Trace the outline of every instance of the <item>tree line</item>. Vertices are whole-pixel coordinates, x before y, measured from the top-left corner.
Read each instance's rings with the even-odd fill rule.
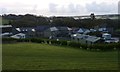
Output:
[[[112,19],[96,19],[92,20],[88,18],[89,19],[77,19],[77,20],[72,17],[52,17],[38,16],[30,14],[22,15],[8,14],[10,15],[2,15],[2,18],[9,21],[8,24],[9,24],[16,27],[30,27],[44,25],[57,26],[61,26],[76,27],[80,27],[89,28],[93,28],[95,26],[103,24],[107,24],[108,27],[120,28],[120,23],[119,25],[120,20],[118,19],[110,20]]]

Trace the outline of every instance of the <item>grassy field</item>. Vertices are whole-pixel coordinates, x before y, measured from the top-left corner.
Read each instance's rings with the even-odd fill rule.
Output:
[[[66,70],[76,69],[85,70],[118,70],[117,51],[101,52],[95,52],[84,50],[71,48],[58,46],[54,46],[45,44],[29,43],[18,43],[14,44],[3,44],[3,70],[57,70],[55,69],[63,70],[61,69]]]
[[[2,24],[5,25],[3,24],[8,24],[9,22],[10,21],[6,19],[2,19]]]

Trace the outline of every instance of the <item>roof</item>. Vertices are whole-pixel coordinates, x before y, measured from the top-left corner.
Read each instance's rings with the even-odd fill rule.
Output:
[[[62,27],[58,27],[57,26],[58,30],[63,31],[68,31],[73,30],[71,28],[67,27],[66,27],[60,26]]]
[[[105,33],[102,35],[110,35],[112,34]]]
[[[24,38],[22,37],[26,35],[23,33],[19,33],[10,37],[15,38],[19,39],[20,38]]]
[[[49,26],[45,25],[41,26],[37,26],[35,29],[37,30],[35,31],[40,31],[40,32],[45,30],[49,28]]]
[[[0,25],[0,28],[3,28],[12,27],[12,25]]]
[[[59,30],[55,27],[52,27],[51,26],[50,31],[56,31]]]
[[[99,31],[106,31],[108,29],[106,28],[99,28]]]
[[[108,40],[105,40],[105,42],[110,43],[112,42],[113,44],[114,42],[117,43],[119,42],[119,38],[112,38]]]
[[[36,31],[34,27],[24,27],[20,28],[16,28],[17,31],[22,32],[29,32],[27,31],[32,32]]]
[[[0,36],[11,35],[13,34],[11,33],[8,32],[0,34]]]
[[[95,42],[101,39],[100,37],[92,36],[81,34],[74,34],[70,37],[76,37],[77,38],[87,40],[85,41]]]
[[[101,39],[100,37],[90,36],[85,40],[92,42],[95,42]]]
[[[82,33],[86,32],[90,32],[89,29],[81,28],[76,32]]]

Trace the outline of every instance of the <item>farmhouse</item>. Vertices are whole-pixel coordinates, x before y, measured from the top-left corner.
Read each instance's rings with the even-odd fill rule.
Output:
[[[12,30],[13,34],[23,33],[26,34],[26,38],[29,38],[36,37],[36,32],[35,27],[21,27],[19,28],[13,28]]]

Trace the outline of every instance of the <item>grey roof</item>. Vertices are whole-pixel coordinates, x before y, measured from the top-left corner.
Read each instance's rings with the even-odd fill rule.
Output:
[[[11,33],[8,32],[0,34],[0,36],[11,35],[13,34]]]
[[[118,43],[119,42],[119,38],[112,38],[108,40],[105,40],[105,42],[109,43],[113,42]]]
[[[35,31],[42,32],[48,29],[50,27],[47,25],[40,25],[42,26],[37,26],[35,29],[37,30]]]
[[[101,39],[100,37],[91,36],[87,36],[89,37],[85,40],[92,42],[95,42]]]
[[[29,32],[27,31],[31,32],[35,32],[37,30],[35,28],[31,27],[24,27],[22,28],[16,28],[17,31],[22,32]]]
[[[87,32],[89,32],[89,29],[81,28],[76,32],[82,33]]]
[[[52,27],[51,26],[50,31],[56,31],[59,30],[55,27]]]
[[[22,37],[22,36],[26,36],[25,35],[24,33],[20,33],[16,34],[10,37],[15,38],[17,38],[18,39]]]
[[[3,28],[12,27],[12,25],[0,25],[0,28]]]
[[[81,34],[75,34],[70,37],[73,37],[86,40],[86,41],[95,42],[101,39],[100,37],[92,36]]]
[[[72,29],[68,27],[64,27],[60,26],[62,27],[58,27],[57,26],[58,30],[63,31],[68,31],[72,30]]]

